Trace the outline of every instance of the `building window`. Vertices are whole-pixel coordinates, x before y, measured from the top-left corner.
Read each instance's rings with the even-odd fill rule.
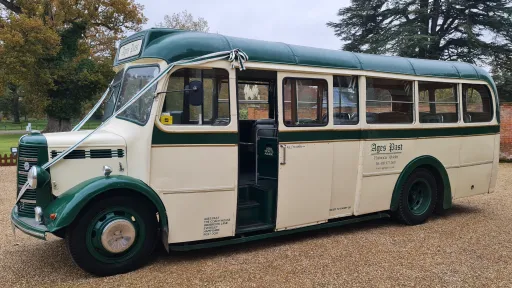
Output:
[[[457,84],[450,83],[430,82],[418,81],[419,93],[419,119],[420,123],[457,123],[459,118],[458,113],[458,107]]]
[[[193,69],[185,68],[176,71],[170,77],[161,117],[161,123],[168,125],[207,125],[224,126],[230,124],[229,93],[229,75],[227,71],[222,69]],[[196,106],[190,105],[186,94],[185,87],[192,81],[198,81],[203,82],[204,98],[202,105]]]
[[[334,76],[333,80],[333,111],[334,125],[354,125],[359,122],[358,111],[358,85],[357,76]],[[328,102],[325,99],[324,102]]]
[[[283,81],[283,91],[284,121],[286,126],[323,126],[327,125],[328,121],[327,83],[327,81],[322,79],[287,78],[286,78]]]
[[[414,119],[413,85],[412,81],[378,78],[374,78],[366,77],[366,117],[367,123],[374,124],[402,124],[413,123]]]
[[[273,115],[270,115],[269,106],[269,83],[250,81],[243,81],[245,82],[238,81],[238,90],[239,120],[251,120],[266,119],[273,118]]]
[[[476,84],[462,84],[463,100],[463,116],[464,122],[468,123],[481,122],[489,122],[492,120],[493,114],[491,94],[489,90],[486,85]]]

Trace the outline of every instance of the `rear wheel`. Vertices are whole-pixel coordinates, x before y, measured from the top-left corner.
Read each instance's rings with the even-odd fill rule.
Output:
[[[114,196],[94,203],[85,208],[83,214],[79,215],[72,225],[67,230],[66,240],[68,249],[75,263],[86,271],[99,276],[104,276],[128,272],[136,269],[146,263],[154,249],[157,237],[157,223],[156,214],[151,204],[146,199],[139,197]]]
[[[432,214],[435,208],[438,193],[436,179],[428,169],[418,168],[408,178],[402,187],[400,194],[399,204],[396,213],[397,218],[408,225],[416,225],[425,222]]]

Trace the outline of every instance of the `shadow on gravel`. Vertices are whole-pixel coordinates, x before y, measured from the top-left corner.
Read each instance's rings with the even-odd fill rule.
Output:
[[[173,266],[185,263],[190,264],[197,262],[236,255],[242,253],[265,251],[271,252],[273,248],[305,241],[320,240],[334,235],[341,237],[370,230],[399,229],[407,229],[407,227],[389,218],[375,220],[352,224],[344,226],[300,233],[255,241],[246,243],[214,248],[210,248],[185,252],[179,252],[171,251],[169,255],[160,244],[156,250],[152,261],[144,268],[150,270],[159,266],[171,270]],[[23,270],[24,278],[37,278],[45,274],[45,279],[54,283],[69,283],[74,280],[85,280],[96,277],[83,271],[74,264],[66,248],[65,241],[60,239],[28,245],[22,249],[17,249],[17,259],[33,259],[30,269]],[[447,211],[442,215],[433,215],[433,220],[449,219],[469,214],[481,214],[483,210],[475,206],[454,205],[452,209]]]
[[[295,234],[260,240],[245,243],[213,248],[209,248],[185,252],[171,251],[168,255],[162,247],[157,253],[157,256],[153,263],[157,263],[167,265],[177,264],[181,262],[186,262],[188,263],[202,260],[213,259],[217,257],[235,255],[241,253],[248,253],[271,249],[278,246],[325,238],[333,235],[338,236],[348,235],[374,229],[386,229],[390,228],[397,229],[407,229],[407,227],[391,218],[380,219],[351,224],[343,226],[313,231],[303,232]],[[434,214],[431,219],[434,220],[440,220],[454,218],[469,214],[479,214],[483,212],[483,209],[474,206],[454,205],[452,208],[446,211],[441,215]]]
[[[334,235],[338,236],[347,235],[360,232],[369,229],[383,229],[392,226],[400,226],[400,224],[396,224],[393,220],[384,218],[384,219],[373,220],[359,223],[351,224],[344,226],[325,229],[321,230],[302,232],[295,234],[282,236],[233,245],[195,250],[185,252],[171,251],[168,255],[162,248],[158,253],[156,262],[170,264],[182,262],[191,262],[205,260],[223,256],[228,256],[237,254],[254,252],[271,249],[282,245],[286,245],[325,238]]]

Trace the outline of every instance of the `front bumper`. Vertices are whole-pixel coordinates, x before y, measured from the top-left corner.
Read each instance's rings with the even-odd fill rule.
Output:
[[[38,223],[34,218],[24,217],[20,217],[15,211],[14,207],[11,214],[11,223],[14,227],[27,234],[34,237],[39,239],[46,240],[46,233],[48,230],[46,226]]]

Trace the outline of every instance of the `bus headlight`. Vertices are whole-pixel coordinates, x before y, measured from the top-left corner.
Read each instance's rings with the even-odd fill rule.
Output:
[[[27,180],[30,187],[30,188],[35,189],[37,188],[37,179],[38,173],[37,168],[38,167],[34,166],[29,170],[27,177]]]

